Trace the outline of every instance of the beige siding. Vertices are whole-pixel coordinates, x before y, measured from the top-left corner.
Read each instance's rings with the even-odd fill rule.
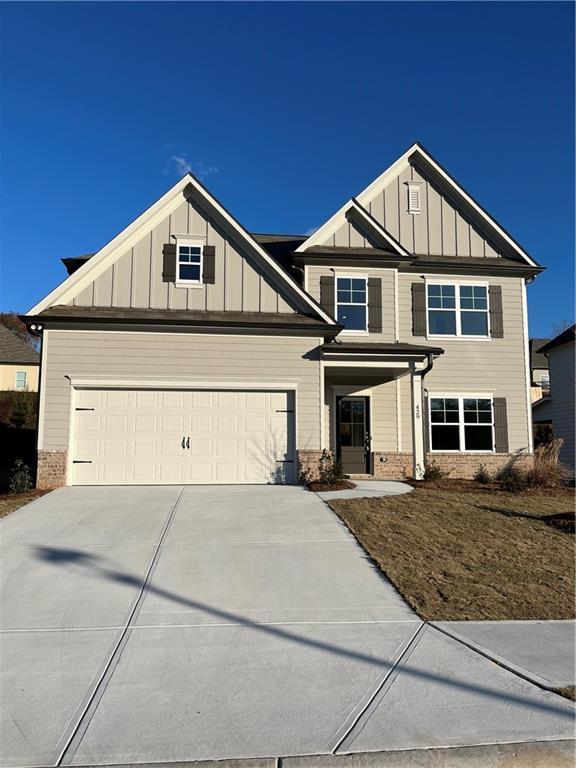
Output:
[[[151,308],[160,309],[267,312],[295,312],[294,299],[289,296],[276,279],[267,275],[263,267],[240,249],[208,215],[190,201],[184,201],[174,212],[147,234],[132,248],[122,255],[90,285],[73,300],[73,305],[82,306]],[[174,241],[171,236],[175,234],[197,236],[216,248],[215,267],[215,284],[184,287],[163,280],[163,246]]]
[[[552,400],[551,399],[553,429],[555,438],[561,438],[564,442],[561,453],[561,458],[573,471],[575,467],[575,384],[575,346],[573,342],[550,350],[548,357]]]
[[[386,268],[382,269],[374,268],[347,270],[343,267],[337,269],[337,274],[371,277],[379,277],[382,281],[382,334],[370,333],[346,333],[340,335],[340,339],[350,341],[388,342],[395,341],[396,337],[394,304],[395,300],[395,281],[397,274],[394,269]],[[327,275],[334,276],[334,271],[328,267],[310,266],[307,269],[307,280],[308,292],[316,301],[320,303],[320,278]],[[329,310],[335,314],[335,308]]]
[[[297,404],[298,448],[314,450],[320,448],[320,367],[317,349],[321,339],[181,334],[68,331],[49,330],[44,384],[45,414],[42,448],[49,450],[66,449],[68,444],[71,386],[68,377],[137,379],[171,379],[190,385],[199,380],[270,383],[277,382],[297,384]]]
[[[507,398],[510,451],[518,451],[529,447],[528,416],[530,407],[526,383],[526,370],[522,302],[522,279],[501,277],[480,278],[479,282],[501,285],[504,316],[504,338],[481,340],[445,338],[433,339],[412,336],[411,284],[422,279],[419,275],[399,273],[399,311],[400,341],[438,346],[445,350],[444,355],[435,361],[432,371],[426,376],[425,386],[428,391],[462,393],[471,392],[491,393],[495,396]],[[407,439],[410,426],[408,410],[403,417],[403,439]],[[458,276],[446,276],[446,280],[459,280]]]
[[[15,390],[16,378],[16,373],[23,371],[27,373],[27,391],[31,391],[36,392],[38,389],[39,365],[19,364],[0,364],[0,391],[11,390]]]
[[[458,210],[448,197],[415,166],[410,166],[365,204],[372,216],[410,252],[427,255],[496,257],[500,254],[486,240],[482,232]],[[323,245],[342,246],[370,246],[370,242],[347,221],[332,235],[324,241]],[[421,214],[408,214],[406,181],[421,181]]]

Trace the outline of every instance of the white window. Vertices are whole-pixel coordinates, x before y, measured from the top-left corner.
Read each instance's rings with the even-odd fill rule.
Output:
[[[28,384],[27,373],[26,371],[16,371],[15,378],[15,389],[19,390],[26,389]]]
[[[407,182],[408,208],[408,212],[412,214],[417,214],[421,213],[421,186],[419,182]]]
[[[494,452],[494,422],[492,397],[488,396],[476,397],[456,396],[429,397],[430,447],[432,451],[447,452]]]
[[[488,286],[480,284],[460,284],[435,282],[427,284],[427,308],[428,336],[446,336],[489,337],[489,331]]]
[[[184,242],[177,245],[177,282],[184,283],[202,283],[203,254],[203,246],[199,244],[189,243]]]
[[[346,331],[367,332],[367,279],[363,277],[338,277],[336,279],[336,317],[338,322],[344,326]]]

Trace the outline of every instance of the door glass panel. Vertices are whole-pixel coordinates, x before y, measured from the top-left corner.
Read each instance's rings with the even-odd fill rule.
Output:
[[[356,400],[342,399],[340,402],[340,445],[343,447],[364,447],[366,426],[365,423],[365,401],[361,400]]]

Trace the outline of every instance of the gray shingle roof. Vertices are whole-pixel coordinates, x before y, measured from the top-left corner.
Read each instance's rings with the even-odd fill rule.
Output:
[[[23,364],[39,364],[39,355],[33,348],[5,326],[0,323],[0,363]]]

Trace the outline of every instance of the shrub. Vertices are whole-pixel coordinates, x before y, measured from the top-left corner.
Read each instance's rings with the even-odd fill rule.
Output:
[[[27,428],[28,429],[35,428],[36,424],[37,404],[38,397],[36,392],[1,391],[0,394],[0,426],[7,427]]]
[[[489,472],[483,463],[480,464],[473,478],[477,482],[482,484],[486,484],[491,482],[492,478]]]
[[[424,466],[423,481],[437,481],[445,478],[449,476],[450,472],[442,469],[435,461],[431,460],[429,461],[425,461]]]
[[[556,488],[567,484],[570,478],[570,472],[566,466],[560,461],[559,456],[563,443],[562,439],[557,439],[545,445],[542,445],[535,450],[533,464],[526,474],[528,484],[533,487],[546,488]]]
[[[496,478],[502,490],[513,492],[518,492],[524,490],[528,487],[528,483],[527,474],[517,466],[515,459],[511,459],[498,473]]]
[[[343,472],[341,462],[337,460],[333,451],[324,449],[318,462],[318,478],[320,483],[330,485],[338,482],[343,479]]]
[[[33,486],[32,473],[29,467],[21,459],[17,459],[14,464],[10,472],[9,485],[10,492],[15,493],[22,493],[31,490]]]

